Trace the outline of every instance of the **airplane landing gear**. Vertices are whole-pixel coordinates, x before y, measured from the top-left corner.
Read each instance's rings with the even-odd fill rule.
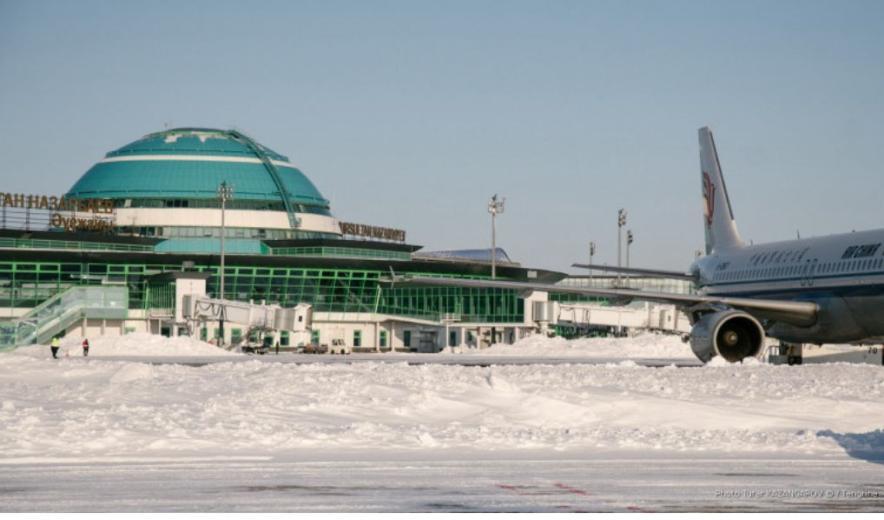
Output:
[[[781,342],[778,344],[769,348],[768,360],[770,364],[781,365],[779,364],[796,365],[802,365],[802,344]]]

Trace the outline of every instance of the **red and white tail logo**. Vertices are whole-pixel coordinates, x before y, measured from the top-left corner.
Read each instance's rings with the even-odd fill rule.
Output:
[[[740,237],[736,227],[730,202],[728,198],[726,184],[721,171],[720,163],[711,131],[706,127],[699,129],[700,158],[702,193],[704,205],[703,212],[707,254],[717,248],[725,248],[742,247],[744,243]]]
[[[702,172],[703,178],[703,195],[705,202],[705,216],[707,227],[712,225],[715,206],[715,187],[708,173],[704,171]]]

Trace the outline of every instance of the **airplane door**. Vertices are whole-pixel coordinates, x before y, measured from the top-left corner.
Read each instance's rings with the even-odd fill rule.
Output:
[[[805,287],[812,287],[814,284],[814,275],[817,269],[818,259],[808,259],[803,269],[801,285]]]

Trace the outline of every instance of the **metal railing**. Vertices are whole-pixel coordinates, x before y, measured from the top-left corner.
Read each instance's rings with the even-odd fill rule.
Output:
[[[139,252],[150,252],[155,249],[152,245],[125,244],[94,242],[72,241],[45,239],[28,239],[0,238],[0,248],[48,249],[79,250],[106,251]]]

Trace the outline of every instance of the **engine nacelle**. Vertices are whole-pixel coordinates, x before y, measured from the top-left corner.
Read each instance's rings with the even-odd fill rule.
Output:
[[[691,347],[696,356],[705,363],[711,360],[714,356],[719,355],[729,362],[737,362],[750,357],[758,357],[762,355],[765,335],[763,327],[754,317],[742,311],[734,310],[727,310],[705,315],[693,326],[690,336]]]

